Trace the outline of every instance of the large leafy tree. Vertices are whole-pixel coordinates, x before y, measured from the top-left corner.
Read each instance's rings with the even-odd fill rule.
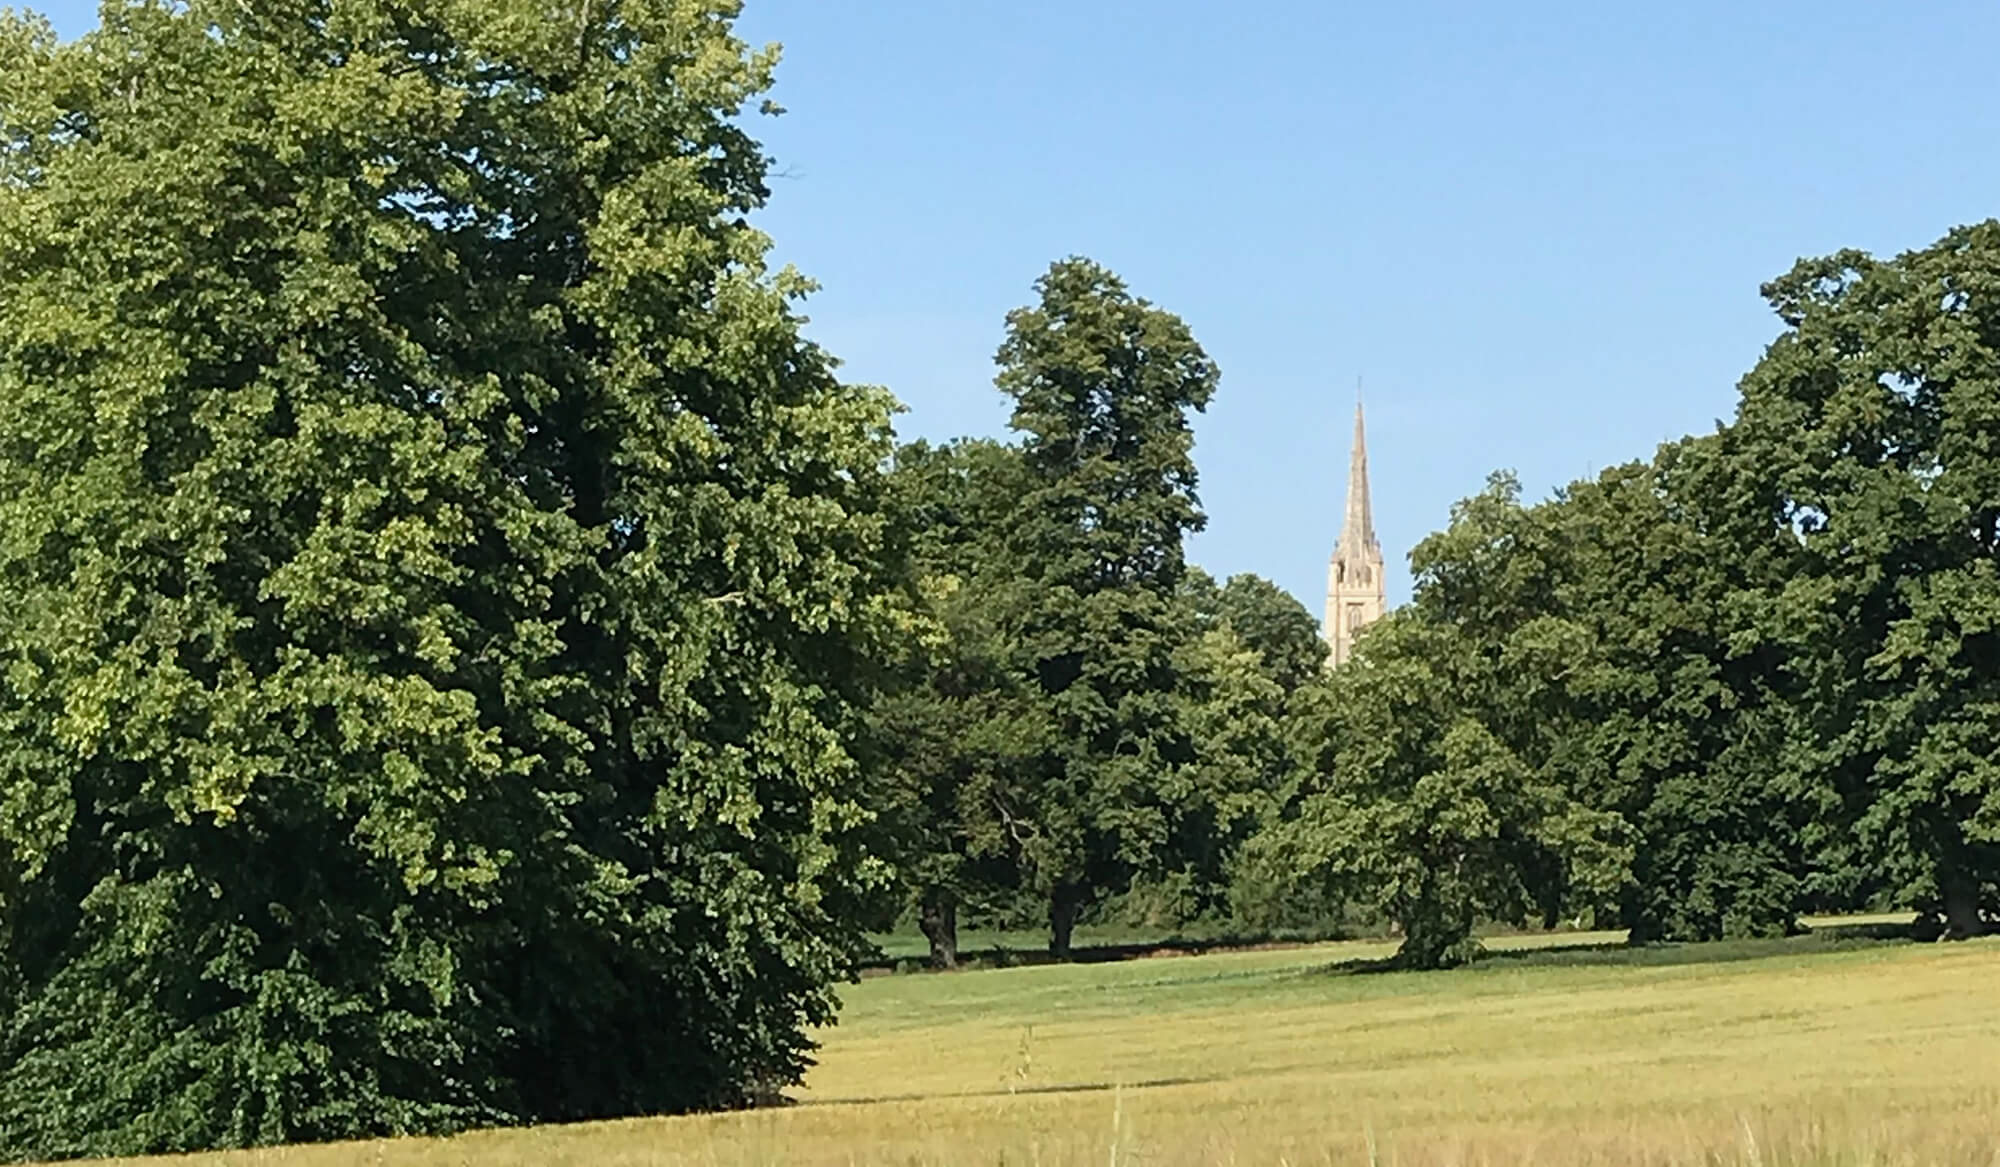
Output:
[[[1192,760],[1172,774],[1162,791],[1171,798],[1173,830],[1162,866],[1175,924],[1222,910],[1229,900],[1231,867],[1245,841],[1278,816],[1297,772],[1286,735],[1288,690],[1267,668],[1268,657],[1245,644],[1229,623],[1204,630],[1182,647],[1177,662],[1182,678],[1180,718],[1190,737]]]
[[[789,307],[805,282],[765,268],[766,240],[744,220],[765,199],[765,157],[737,122],[773,64],[732,37],[730,0],[550,6],[511,0],[193,0],[108,2],[103,29],[65,46],[34,20],[0,19],[0,1149],[30,1157],[150,1151],[735,1105],[797,1078],[857,943],[847,906],[865,878],[848,742],[869,677],[886,568],[877,468],[888,454],[886,398],[840,385]]]
[[[1779,933],[1791,926],[1804,894],[1802,847],[1812,805],[1783,763],[1787,722],[1771,688],[1776,658],[1754,623],[1784,561],[1772,522],[1744,505],[1757,497],[1723,435],[1664,446],[1655,462],[1615,467],[1536,506],[1523,506],[1509,477],[1459,508],[1450,527],[1418,547],[1418,607],[1453,626],[1472,652],[1507,667],[1507,681],[1465,698],[1518,757],[1586,805],[1618,813],[1633,830],[1632,877],[1612,901],[1590,906],[1615,915],[1637,940]],[[1521,653],[1538,640],[1575,646],[1556,653]]]
[[[1307,895],[1366,906],[1393,921],[1404,935],[1397,960],[1408,967],[1432,968],[1461,963],[1479,950],[1473,928],[1484,919],[1552,922],[1570,898],[1604,896],[1623,882],[1630,856],[1618,816],[1585,806],[1514,750],[1479,714],[1491,706],[1493,690],[1574,651],[1574,643],[1544,627],[1528,630],[1505,662],[1487,659],[1456,627],[1417,609],[1394,613],[1373,627],[1351,666],[1340,669],[1303,712],[1306,741],[1333,745],[1305,758],[1312,767],[1291,813],[1252,840],[1245,856],[1246,878],[1266,896]]]
[[[940,447],[917,441],[898,450],[891,486],[897,512],[911,535],[913,590],[922,633],[904,638],[895,684],[876,702],[870,721],[880,752],[873,789],[886,848],[895,859],[900,885],[927,939],[935,968],[955,968],[961,908],[990,912],[1018,885],[1018,840],[1012,818],[1030,774],[1041,766],[1049,745],[1046,711],[1019,665],[1004,606],[1020,595],[1013,561],[1004,554],[1004,532],[1024,482],[1019,449],[990,441],[964,440]]]
[[[1190,736],[1193,764],[1178,771],[1168,789],[1176,797],[1175,830],[1155,885],[1135,889],[1136,907],[1152,922],[1182,924],[1230,910],[1229,900],[1237,899],[1234,924],[1260,926],[1323,923],[1320,913],[1291,902],[1251,905],[1244,895],[1268,890],[1245,886],[1232,871],[1243,843],[1279,815],[1295,793],[1299,771],[1289,732],[1294,706],[1305,701],[1303,691],[1323,679],[1328,648],[1313,617],[1293,596],[1257,574],[1237,574],[1220,586],[1200,567],[1189,567],[1181,592],[1196,630],[1179,655],[1181,719]]]
[[[1174,829],[1171,786],[1193,753],[1177,695],[1183,684],[1176,655],[1191,633],[1189,611],[1178,595],[1186,570],[1182,540],[1204,522],[1196,494],[1191,414],[1205,407],[1216,389],[1218,370],[1179,318],[1131,294],[1117,277],[1092,261],[1071,259],[1055,263],[1038,282],[1039,303],[1010,313],[997,384],[1015,403],[1011,424],[1022,434],[1027,477],[1006,544],[1019,569],[1013,625],[1023,665],[1038,688],[1057,744],[1021,807],[1024,870],[1048,900],[1053,951],[1066,954],[1078,909],[1160,858]]]
[[[1746,466],[1733,431],[1664,445],[1652,463],[1615,467],[1543,508],[1565,546],[1559,608],[1590,633],[1597,665],[1573,684],[1576,714],[1551,749],[1551,763],[1585,802],[1621,813],[1633,828],[1636,851],[1631,880],[1618,896],[1619,919],[1635,940],[1696,940],[1786,932],[1810,897],[1808,852],[1828,787],[1811,773],[1788,765],[1795,699],[1787,687],[1782,652],[1766,631],[1773,598],[1791,561],[1787,542],[1772,519],[1763,479]]]
[[[1188,588],[1204,625],[1224,625],[1244,647],[1259,654],[1261,670],[1288,694],[1321,674],[1330,651],[1316,619],[1293,595],[1255,573],[1239,573],[1217,588],[1206,574],[1194,569]]]
[[[1949,935],[1969,935],[1987,929],[2000,902],[2000,532],[2000,221],[1954,230],[1929,248],[1884,261],[1854,251],[1802,262],[1764,291],[1787,328],[1744,382],[1736,427],[1755,457],[1778,477],[1777,520],[1795,537],[1801,563],[1783,589],[1777,621],[1802,698],[1797,767],[1834,775],[1846,799],[1845,830],[1830,832],[1822,863],[1855,883],[1873,876],[1934,915]]]

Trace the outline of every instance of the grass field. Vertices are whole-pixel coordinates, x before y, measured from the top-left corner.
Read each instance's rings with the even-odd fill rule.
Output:
[[[843,1024],[824,1034],[824,1054],[795,1107],[733,1115],[614,1123],[198,1158],[239,1167],[653,1164],[1475,1164],[2000,1164],[2000,942],[1927,945],[1870,941],[1860,929],[1826,928],[1795,940],[1623,951],[1611,935],[1497,940],[1498,955],[1469,969],[1437,974],[1376,973],[1355,964],[1387,955],[1387,944],[1356,943],[1096,964],[873,978],[849,989]]]

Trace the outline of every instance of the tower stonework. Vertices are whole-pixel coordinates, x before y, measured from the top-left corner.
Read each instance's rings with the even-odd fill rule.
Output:
[[[1330,563],[1324,636],[1330,648],[1329,666],[1337,666],[1349,659],[1358,633],[1385,613],[1386,601],[1383,555],[1373,527],[1362,406],[1357,399],[1344,520]]]

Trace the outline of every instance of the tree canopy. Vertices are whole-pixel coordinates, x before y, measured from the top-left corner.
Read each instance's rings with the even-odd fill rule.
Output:
[[[2000,590],[2000,222],[1955,229],[1934,245],[1884,262],[1851,250],[1800,264],[1764,292],[1788,328],[1744,382],[1738,428],[1749,454],[1774,478],[1775,517],[1796,539],[1799,568],[1778,590],[1774,625],[1797,683],[1800,749],[1794,766],[1834,776],[1848,838],[1827,832],[1826,874],[1849,884],[1876,882],[1932,911],[1953,936],[1981,932],[2000,904]]]
[[[0,1147],[31,1156],[126,1153],[739,1105],[795,1080],[861,940],[852,902],[883,864],[861,850],[852,737],[875,674],[893,577],[880,467],[889,449],[888,397],[840,383],[791,308],[806,281],[765,267],[766,240],[744,218],[764,202],[766,159],[739,121],[769,84],[773,57],[734,38],[734,2],[585,4],[559,22],[507,0],[237,3],[107,4],[103,28],[67,46],[30,19],[0,21],[0,817]]]
[[[1053,951],[1066,954],[1076,910],[1157,861],[1173,829],[1176,778],[1191,760],[1187,729],[1177,715],[1178,652],[1190,632],[1177,594],[1186,571],[1182,538],[1200,527],[1190,415],[1208,405],[1219,372],[1180,319],[1130,294],[1116,275],[1085,259],[1054,264],[1038,282],[1039,303],[1010,313],[997,384],[1015,403],[1011,425],[1023,435],[1024,490],[1015,505],[1004,547],[1019,567],[1013,632],[1052,729],[1052,748],[1024,801],[1023,868],[1049,902]]]
[[[1412,555],[1418,583],[1412,606],[1373,635],[1321,711],[1302,796],[1251,850],[1278,877],[1360,881],[1408,930],[1407,959],[1436,964],[1459,951],[1417,934],[1436,915],[1392,898],[1440,886],[1437,834],[1461,820],[1447,808],[1486,805],[1475,838],[1534,840],[1537,808],[1583,807],[1593,830],[1559,837],[1600,845],[1589,863],[1519,850],[1485,852],[1507,878],[1467,888],[1445,924],[1462,941],[1475,917],[1503,918],[1541,891],[1547,906],[1617,920],[1636,941],[1785,932],[1806,909],[1893,902],[1918,908],[1943,936],[1988,931],[2000,906],[2000,788],[1996,776],[2000,540],[2000,222],[1957,229],[1933,246],[1883,261],[1854,251],[1805,261],[1764,290],[1786,329],[1742,383],[1737,417],[1710,435],[1664,444],[1651,461],[1615,468],[1530,507],[1503,476]],[[1510,804],[1531,813],[1512,830],[1492,797],[1534,789],[1546,800]],[[1627,840],[1630,867],[1608,882],[1606,841]],[[1412,702],[1370,726],[1353,722],[1400,691]],[[1461,771],[1479,780],[1430,803],[1423,793]],[[1459,721],[1427,720],[1418,693],[1437,693]],[[1422,754],[1406,764],[1392,750],[1410,725]]]
[[[38,19],[0,13],[0,1153],[18,1158],[137,1153],[753,1105],[798,1082],[872,931],[914,920],[940,969],[958,965],[960,923],[1044,923],[1057,957],[1090,920],[1229,930],[1391,928],[1413,968],[1473,960],[1481,925],[1622,927],[1634,943],[1787,933],[1810,911],[1901,904],[1943,938],[1991,931],[2000,905],[2000,222],[1970,225],[1908,255],[1810,258],[1764,289],[1782,325],[1725,422],[1532,502],[1500,471],[1411,551],[1414,592],[1335,669],[1310,611],[1260,575],[1209,576],[1187,560],[1202,514],[1193,432],[1221,377],[1188,323],[1084,258],[1053,263],[1001,330],[996,386],[1011,401],[1011,436],[897,444],[888,392],[843,382],[798,315],[809,282],[766,261],[767,157],[747,129],[776,61],[735,36],[735,0],[624,0],[551,10],[516,0],[111,0],[99,31],[65,45]]]

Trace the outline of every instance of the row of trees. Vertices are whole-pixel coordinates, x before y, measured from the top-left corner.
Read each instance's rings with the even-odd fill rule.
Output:
[[[1218,371],[1178,318],[1132,296],[1114,276],[1086,260],[1060,262],[1039,282],[1040,303],[1010,315],[997,384],[1014,399],[1019,445],[980,440],[903,447],[889,476],[912,536],[911,588],[933,635],[907,640],[896,679],[873,711],[882,832],[939,966],[953,965],[960,909],[1005,916],[1024,899],[1045,906],[1054,953],[1066,955],[1080,910],[1143,879],[1181,891],[1179,910],[1196,913],[1225,888],[1224,867],[1286,778],[1279,725],[1288,693],[1316,674],[1325,653],[1311,616],[1272,585],[1247,575],[1221,588],[1185,563],[1182,537],[1201,526],[1189,420],[1214,394]]]
[[[2000,631],[2000,227],[1982,226],[1890,263],[1851,254],[1804,266],[1770,291],[1788,330],[1749,379],[1734,423],[1529,507],[1502,477],[1416,552],[1417,596],[1331,675],[1310,614],[1255,576],[1216,583],[1185,563],[1182,539],[1201,525],[1189,421],[1215,394],[1219,373],[1184,325],[1087,260],[1057,263],[1006,326],[998,386],[1013,399],[1015,440],[894,447],[887,393],[842,383],[794,311],[806,281],[765,267],[765,158],[739,117],[767,88],[773,59],[734,38],[734,0],[545,5],[513,0],[111,0],[98,33],[63,46],[41,21],[0,14],[0,1152],[36,1157],[187,1149],[754,1104],[798,1079],[872,928],[907,910],[950,964],[960,915],[1044,914],[1060,954],[1081,914],[1144,895],[1167,922],[1314,923],[1356,909],[1394,922],[1414,966],[1463,960],[1480,920],[1615,919],[1641,939],[1781,931],[1804,909],[1886,898],[1923,906],[1956,935],[1982,928],[1996,877],[1995,679]]]
[[[881,789],[905,885],[940,966],[953,963],[958,909],[1005,915],[1026,895],[1046,905],[1053,952],[1065,954],[1078,907],[1144,885],[1182,920],[1219,913],[1237,926],[1316,925],[1343,908],[1390,921],[1404,936],[1400,959],[1424,968],[1466,959],[1477,923],[1591,920],[1646,940],[1784,934],[1809,910],[1913,905],[1942,936],[1986,931],[2000,901],[2000,226],[1986,223],[1889,262],[1850,252],[1804,263],[1764,290],[1787,329],[1743,382],[1735,420],[1526,506],[1512,477],[1498,474],[1414,552],[1415,600],[1369,631],[1353,663],[1327,675],[1312,620],[1291,597],[1250,575],[1219,588],[1181,563],[1180,536],[1197,526],[1185,424],[1214,379],[1181,327],[1085,266],[1058,267],[1039,311],[1016,314],[1001,364],[1022,442],[905,447],[892,477],[919,532],[915,572],[940,634],[914,650],[876,717],[892,780]]]
[[[1786,328],[1745,380],[1734,420],[1527,507],[1502,475],[1415,551],[1416,601],[1369,636],[1356,666],[1329,681],[1321,738],[1334,744],[1335,761],[1307,769],[1303,796],[1251,850],[1272,878],[1324,882],[1374,899],[1407,929],[1406,957],[1426,965],[1463,955],[1472,919],[1583,914],[1630,929],[1635,940],[1782,933],[1804,912],[1882,903],[1919,908],[1928,927],[1954,938],[1988,930],[2000,905],[2000,487],[2000,223],[1956,230],[1932,247],[1883,262],[1855,252],[1804,262],[1764,291]]]

